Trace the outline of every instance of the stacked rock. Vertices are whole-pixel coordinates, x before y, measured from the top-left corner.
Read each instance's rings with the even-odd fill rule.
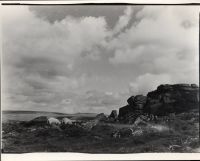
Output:
[[[104,113],[102,113],[98,114],[95,118],[96,120],[103,121],[107,121],[107,117],[106,116]]]
[[[112,110],[112,111],[108,118],[111,120],[115,121],[118,117],[117,110]]]
[[[190,111],[188,110],[199,109],[199,87],[195,84],[176,84],[172,85],[167,84],[158,86],[156,90],[148,93],[147,96],[140,95],[132,96],[127,100],[128,104],[128,105],[125,106],[120,108],[118,117],[121,122],[134,122],[134,120],[136,120],[139,115],[145,114],[157,116],[168,116],[173,113],[174,114]]]
[[[148,93],[147,96],[147,103],[145,108],[148,112],[153,114],[156,115],[167,115],[171,113],[179,113],[187,111],[191,109],[198,108],[199,104],[199,89],[197,85],[193,84],[177,84],[171,85],[165,84],[167,85],[162,85],[158,86],[157,90]]]
[[[144,107],[146,103],[147,99],[146,96],[141,95],[137,95],[135,96],[131,96],[127,101],[128,103],[129,104],[119,109],[119,119],[126,123],[133,123],[137,118],[139,116],[143,113]]]

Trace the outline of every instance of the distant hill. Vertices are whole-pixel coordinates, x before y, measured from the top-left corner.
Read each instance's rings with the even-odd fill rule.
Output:
[[[22,111],[10,110],[9,110],[2,111],[2,114],[23,114],[21,113],[26,114],[32,114],[43,113],[48,114],[46,113],[56,114],[63,115],[67,115],[64,113],[53,112],[41,111]]]
[[[4,110],[6,111],[2,111],[2,121],[5,122],[10,120],[19,121],[29,121],[35,118],[40,116],[55,117],[67,117],[73,119],[86,119],[93,118],[98,114],[92,113],[80,113],[70,114],[55,112],[39,111],[20,111],[8,110]]]

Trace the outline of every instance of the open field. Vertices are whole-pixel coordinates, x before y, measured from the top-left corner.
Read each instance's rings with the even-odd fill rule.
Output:
[[[11,121],[3,123],[3,153],[14,153],[37,152],[72,152],[95,153],[129,153],[152,152],[195,152],[195,149],[199,148],[199,119],[198,114],[193,113],[186,113],[178,115],[176,118],[168,122],[162,121],[158,123],[152,122],[148,122],[147,125],[141,125],[135,126],[126,124],[99,122],[90,129],[85,129],[84,126],[66,125],[62,126],[59,128],[54,126],[44,125],[27,125],[27,121]],[[112,133],[117,130],[126,131],[129,127],[134,128],[135,135],[125,135],[118,138],[112,137]],[[89,122],[87,114],[81,115],[84,123]],[[86,116],[85,120],[83,116]]]

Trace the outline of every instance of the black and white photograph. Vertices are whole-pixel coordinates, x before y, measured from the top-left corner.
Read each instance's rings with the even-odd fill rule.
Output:
[[[0,6],[2,10],[1,31],[2,42],[1,49],[1,105],[2,127],[1,152],[5,154],[66,152],[90,154],[125,154],[148,153],[200,153],[199,128],[199,19],[200,5],[171,5],[95,4],[37,5],[5,5]]]

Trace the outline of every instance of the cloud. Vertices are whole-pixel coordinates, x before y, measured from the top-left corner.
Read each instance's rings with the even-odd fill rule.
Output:
[[[137,68],[137,70],[142,71],[146,70],[146,73],[154,74],[168,74],[174,80],[178,80],[184,82],[190,81],[198,83],[198,42],[198,8],[194,7],[169,7],[165,6],[159,7],[152,6],[147,6],[138,12],[136,16],[141,20],[136,26],[134,25],[129,29],[128,29],[110,42],[108,46],[109,50],[113,50],[114,54],[109,58],[109,61],[116,66],[128,64],[133,66]],[[183,73],[193,75],[192,79],[181,76]],[[190,24],[185,27],[184,23]],[[138,76],[142,76],[141,72]]]
[[[70,16],[74,18],[92,17],[96,18],[101,17],[105,17],[107,23],[110,28],[112,28],[117,22],[119,18],[119,16],[123,14],[124,10],[126,7],[126,5],[68,5],[64,6],[38,6],[40,7],[31,6],[30,9],[32,11],[40,18],[41,18],[51,23],[59,22],[65,19],[66,17]]]
[[[4,82],[4,92],[8,95],[14,95],[15,99],[12,97],[7,97],[6,102],[9,102],[6,108],[13,109],[40,109],[38,108],[55,110],[56,107],[60,110],[74,111],[60,105],[60,104],[65,97],[66,92],[78,89],[85,83],[85,77],[84,73],[76,73],[76,69],[74,69],[74,62],[79,59],[82,52],[89,50],[104,39],[106,32],[106,24],[104,18],[100,17],[96,18],[92,17],[85,17],[77,19],[67,18],[58,23],[50,24],[47,22],[39,19],[25,7],[6,7],[4,10],[4,16],[9,12],[13,9],[20,12],[20,14],[9,16],[7,20],[4,17],[3,30],[4,39],[3,42]],[[23,102],[19,102],[23,96],[28,97]],[[14,86],[13,82],[18,82]],[[19,27],[14,27],[14,25]]]
[[[108,114],[114,109],[117,109],[124,104],[124,97],[121,95],[113,93],[112,94],[109,92],[105,92],[94,90],[89,90],[91,91],[87,91],[81,95],[77,96],[75,100],[74,101],[74,109],[79,112],[82,112],[95,111],[98,113],[104,112]],[[80,108],[81,107],[83,108]]]
[[[137,78],[136,81],[130,83],[129,86],[129,92],[131,95],[135,95],[140,94],[146,95],[147,93],[156,89],[158,85],[163,84],[167,84],[171,83],[171,79],[169,75],[165,74],[161,74],[157,75],[147,73],[147,74],[142,75]]]
[[[128,97],[132,94],[144,94],[151,90],[153,90],[161,83],[198,83],[198,63],[198,7],[192,6],[116,6],[91,7],[71,6],[37,6],[32,7],[22,6],[3,6],[3,23],[2,27],[3,39],[2,45],[3,55],[3,89],[4,109],[33,110],[59,111],[72,113],[77,112],[104,112],[109,113],[111,109],[117,109],[125,104]]]
[[[119,19],[115,26],[113,30],[113,34],[117,34],[118,33],[127,26],[130,20],[131,20],[131,16],[133,12],[131,7],[130,6],[126,8],[123,15],[119,17]]]
[[[136,25],[138,26],[133,26],[128,30],[115,39],[110,43],[111,47],[115,49],[115,51],[121,50],[132,49],[134,56],[134,51],[135,47],[142,45],[148,49],[150,47],[154,45],[159,50],[163,49],[157,53],[161,52],[160,55],[164,54],[166,49],[170,50],[177,49],[181,50],[186,48],[192,50],[197,49],[196,44],[192,43],[192,42],[197,40],[198,38],[197,32],[198,22],[193,19],[190,19],[192,25],[190,29],[186,29],[180,24],[185,21],[185,17],[176,17],[176,7],[162,7],[161,8],[157,7],[145,7],[137,14],[142,20]],[[191,10],[187,10],[189,15],[191,15],[191,11],[196,16],[199,10],[192,10],[192,7]],[[191,53],[193,57],[197,53]],[[114,56],[118,56],[117,52]],[[129,59],[127,57],[127,61],[131,61]],[[147,56],[149,55],[152,56],[150,52]],[[186,10],[183,7],[182,10]],[[118,58],[113,58],[116,59]],[[135,59],[130,59],[133,60]],[[126,58],[126,54],[125,55]]]
[[[15,18],[17,28],[12,27],[13,24],[9,21],[11,24],[4,23],[3,27],[4,35],[4,42],[5,49],[7,53],[6,56],[11,57],[15,56],[16,58],[21,60],[21,57],[27,56],[31,56],[36,58],[39,57],[47,57],[56,61],[60,61],[65,64],[73,62],[74,58],[79,56],[83,52],[89,50],[94,46],[100,42],[104,40],[107,33],[106,28],[106,23],[103,17],[97,17],[99,18],[91,17],[85,17],[77,19],[73,19],[69,17],[65,19],[58,23],[50,24],[47,22],[39,19],[29,12],[26,10],[24,18],[22,15]],[[11,9],[9,8],[4,12],[6,13]],[[12,59],[9,61],[13,61],[16,59]],[[28,15],[27,16],[26,12],[30,13]],[[29,19],[26,17],[30,15]]]

